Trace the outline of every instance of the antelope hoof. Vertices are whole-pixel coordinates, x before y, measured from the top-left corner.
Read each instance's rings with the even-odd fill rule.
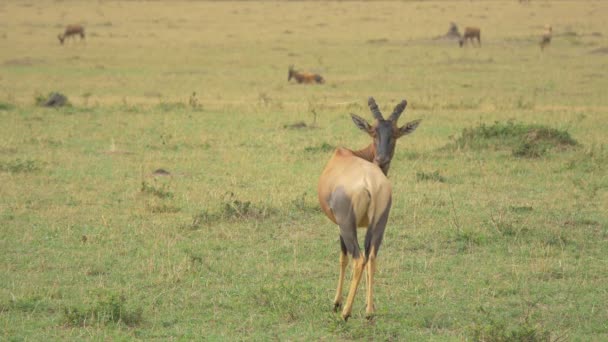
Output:
[[[375,318],[375,313],[371,312],[373,313],[368,313],[366,314],[366,318],[369,322],[373,322]]]
[[[349,318],[351,315],[352,314],[342,314],[342,317],[345,322],[347,322]]]
[[[338,310],[342,308],[342,303],[338,302],[336,303],[334,303],[334,312],[338,312]]]

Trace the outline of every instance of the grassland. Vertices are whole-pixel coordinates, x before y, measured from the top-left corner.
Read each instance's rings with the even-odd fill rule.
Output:
[[[608,140],[606,133],[608,75],[606,18],[608,3],[600,1],[533,1],[525,6],[513,1],[350,2],[4,1],[0,5],[0,288],[0,340],[401,340],[548,340],[599,341],[608,339]],[[316,181],[334,146],[364,147],[369,139],[354,127],[347,113],[371,117],[366,106],[367,96],[374,96],[385,113],[404,97],[410,102],[402,121],[423,118],[418,131],[399,142],[390,175],[394,190],[393,207],[379,261],[377,280],[377,318],[372,322],[365,321],[363,295],[356,299],[352,320],[345,324],[330,310],[337,278],[339,245],[337,230],[320,212],[316,201]],[[457,43],[432,39],[447,32],[449,22],[482,27],[482,48],[458,48]],[[303,86],[287,83],[288,65],[321,73],[328,83],[318,86]],[[56,37],[67,23],[84,23],[88,38],[60,46]],[[73,105],[57,109],[41,108],[34,103],[54,90],[66,94]],[[547,22],[554,27],[554,42],[541,54],[537,37]],[[577,142],[573,145],[550,139],[536,146],[538,138],[554,131]],[[154,175],[161,167],[172,175]],[[306,128],[290,128],[302,120]]]

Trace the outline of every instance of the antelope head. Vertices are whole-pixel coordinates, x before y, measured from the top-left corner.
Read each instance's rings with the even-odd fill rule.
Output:
[[[364,119],[354,114],[351,114],[352,119],[357,127],[363,131],[369,134],[372,138],[370,162],[375,164],[387,175],[394,153],[397,139],[413,132],[417,127],[421,120],[415,120],[407,123],[399,128],[397,122],[399,117],[403,112],[407,105],[407,101],[403,100],[395,107],[389,118],[385,120],[376,103],[373,97],[369,97],[368,104],[375,120],[375,124],[371,125]]]
[[[58,34],[58,38],[60,42],[60,44],[63,44],[64,42],[65,37],[60,34],[59,36]]]

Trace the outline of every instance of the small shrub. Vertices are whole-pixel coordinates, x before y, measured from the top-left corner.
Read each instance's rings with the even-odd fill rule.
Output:
[[[516,237],[528,231],[528,229],[517,226],[509,222],[496,222],[495,226],[498,232],[503,236]]]
[[[181,209],[181,208],[174,206],[165,204],[162,204],[158,205],[148,205],[147,207],[149,212],[154,213],[161,213],[159,214],[166,213],[176,213],[182,210]]]
[[[249,201],[242,201],[236,198],[233,192],[229,192],[224,195],[224,197],[217,211],[211,212],[206,209],[204,209],[198,214],[194,216],[192,222],[189,226],[190,229],[195,230],[202,228],[203,224],[208,224],[222,220],[234,221],[239,220],[262,220],[271,216],[277,212],[276,209],[264,206],[257,205]]]
[[[420,171],[416,173],[416,180],[420,182],[423,181],[428,181],[444,183],[446,182],[446,178],[440,175],[438,171],[430,172],[428,173]]]
[[[486,238],[482,233],[473,231],[463,230],[457,230],[448,242],[453,243],[456,245],[458,252],[462,253],[471,251],[475,246],[481,245],[485,242]]]
[[[14,109],[16,107],[13,105],[8,103],[0,102],[0,111],[9,111]]]
[[[110,324],[124,324],[128,326],[136,326],[142,322],[143,312],[142,308],[132,308],[127,305],[125,296],[113,294],[105,298],[101,298],[98,302],[93,304],[89,307],[64,307],[63,318],[66,325],[79,327],[95,323],[103,325]]]
[[[315,153],[322,152],[327,152],[332,151],[336,148],[335,147],[329,144],[324,142],[319,146],[310,146],[305,148],[304,151],[307,152],[311,152]]]
[[[518,237],[528,232],[529,230],[528,228],[515,224],[508,219],[501,215],[497,217],[491,217],[491,224],[500,235],[508,237]],[[526,212],[533,209],[530,207],[516,207],[516,209],[511,211],[522,212]]]
[[[263,219],[268,217],[275,211],[269,208],[257,206],[248,201],[243,201],[236,199],[234,194],[230,192],[225,198],[220,210],[220,217],[230,220],[241,219]]]
[[[519,213],[527,213],[533,211],[533,207],[531,206],[510,206],[509,208],[512,212]]]
[[[189,226],[189,229],[193,230],[197,230],[201,228],[202,228],[203,224],[213,222],[218,220],[219,216],[215,213],[211,213],[205,209],[203,209],[200,213],[194,216],[192,222]]]
[[[293,207],[297,210],[303,212],[319,212],[320,210],[319,206],[315,204],[316,205],[312,205],[306,201],[306,198],[307,194],[305,191],[302,195],[293,200],[292,203]]]
[[[532,158],[536,158],[540,157],[546,153],[547,147],[528,142],[523,142],[515,147],[512,152],[513,156],[518,157]]]
[[[41,163],[37,161],[28,159],[26,160],[16,159],[12,161],[0,162],[0,172],[21,173],[28,173],[35,172],[41,170]]]
[[[159,188],[153,185],[148,184],[146,181],[142,181],[142,183],[140,191],[143,193],[150,194],[159,198],[164,199],[169,198],[173,198],[173,193],[165,189],[165,186],[163,185]]]

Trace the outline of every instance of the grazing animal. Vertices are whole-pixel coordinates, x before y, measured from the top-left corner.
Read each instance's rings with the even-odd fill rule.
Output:
[[[342,306],[342,288],[344,283],[345,273],[349,260],[348,255],[353,257],[353,275],[347,299],[341,315],[345,322],[351,316],[353,302],[364,270],[367,266],[367,299],[366,315],[368,319],[372,318],[375,312],[373,297],[374,274],[376,269],[376,257],[382,241],[392,201],[392,190],[387,175],[395,149],[397,139],[414,131],[421,121],[416,120],[399,127],[396,122],[408,103],[404,100],[398,104],[388,119],[384,119],[374,99],[370,97],[368,103],[370,109],[376,121],[372,126],[364,119],[352,113],[351,118],[357,127],[372,137],[372,143],[364,149],[352,150],[345,148],[337,148],[322,173],[318,185],[318,196],[321,208],[329,219],[339,226],[341,252],[339,260],[340,269],[338,284],[334,301],[334,312]],[[357,227],[366,227],[367,231],[365,236],[364,253],[360,251],[357,235]]]
[[[316,83],[321,84],[325,82],[325,81],[321,75],[312,73],[303,72],[299,72],[294,69],[293,65],[289,67],[288,80],[289,82],[294,77],[298,84],[305,83]]]
[[[75,37],[76,35],[80,35],[81,40],[85,38],[85,31],[83,26],[81,25],[76,24],[74,25],[68,25],[65,30],[63,34],[59,34],[58,37],[60,44],[64,44],[65,39],[71,37]]]
[[[550,25],[546,25],[545,28],[545,30],[541,36],[540,47],[542,52],[543,49],[544,50],[545,47],[551,43],[552,35],[552,28]]]
[[[467,40],[470,40],[471,44],[474,44],[474,39],[477,39],[478,46],[481,46],[480,35],[480,29],[476,27],[465,27],[464,32],[464,33],[460,39],[459,42],[460,47],[463,47]]]

